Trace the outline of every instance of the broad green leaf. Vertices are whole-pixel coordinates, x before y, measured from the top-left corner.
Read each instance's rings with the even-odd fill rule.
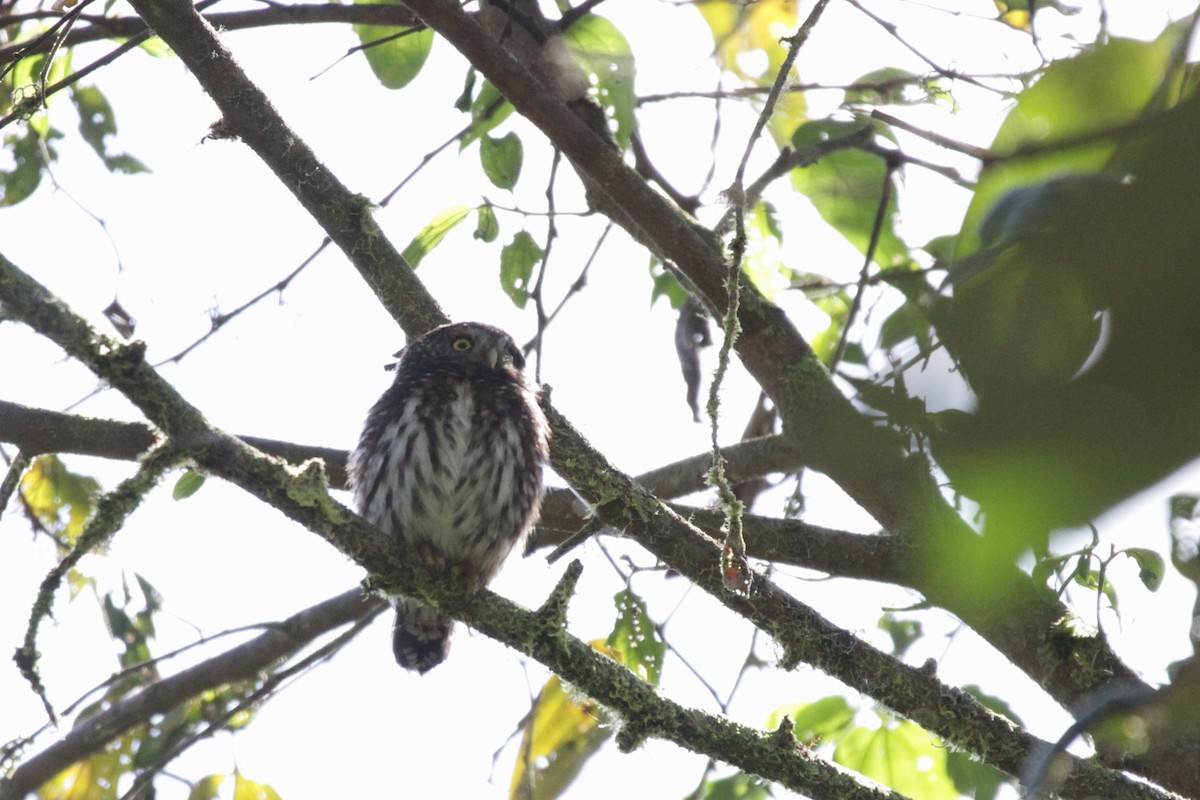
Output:
[[[792,171],[793,187],[807,196],[823,219],[865,255],[868,249],[883,194],[885,178],[892,184],[874,254],[874,261],[884,268],[908,261],[908,248],[895,233],[896,203],[895,175],[890,175],[886,164],[878,156],[855,149],[846,149],[828,154],[815,163]],[[797,129],[791,141],[795,150],[807,147],[827,139],[852,135],[861,128],[860,124],[829,120],[807,122]]]
[[[626,589],[615,595],[614,599],[618,612],[618,618],[606,642],[607,647],[618,656],[618,660],[645,681],[654,685],[659,683],[666,646],[665,642],[660,638],[653,621],[648,615],[644,601],[630,590]]]
[[[554,674],[544,685],[535,702],[532,712],[527,716],[510,786],[510,797],[514,800],[549,800],[560,796],[577,776],[588,759],[612,734],[603,709],[593,701],[575,696],[564,687],[560,678]],[[615,655],[598,639],[591,644],[597,650]]]
[[[119,778],[128,773],[128,765],[131,761],[130,737],[126,734],[104,750],[70,766],[39,788],[36,796],[41,800],[115,800],[120,796],[117,790]]]
[[[745,227],[747,238],[742,267],[744,272],[751,281],[768,300],[773,300],[777,292],[791,288],[795,280],[795,273],[785,265],[781,255],[782,232],[779,226],[774,206],[761,200],[748,210]]]
[[[650,273],[653,283],[651,295],[651,307],[661,297],[666,297],[672,309],[679,310],[687,299],[688,294],[674,274],[667,270],[660,260],[651,255],[650,262]]]
[[[1139,576],[1146,588],[1152,591],[1156,591],[1162,583],[1165,566],[1163,557],[1155,551],[1144,548],[1133,547],[1122,550],[1123,554],[1136,561],[1139,567]]]
[[[233,800],[281,800],[280,795],[271,786],[249,780],[237,772],[235,776],[235,784]]]
[[[794,0],[758,0],[752,3],[704,2],[694,5],[712,30],[716,57],[724,68],[747,82],[760,86],[773,84],[788,50],[780,40],[795,33],[798,27],[797,4]],[[788,90],[780,95],[768,127],[777,145],[787,145],[793,134],[806,120],[807,105],[803,93]],[[765,59],[745,58],[747,54],[760,53],[764,55]],[[761,64],[761,69],[747,71],[747,64]]]
[[[946,759],[946,772],[959,794],[976,800],[995,800],[1002,786],[1015,784],[1014,779],[998,769],[973,757],[966,752],[954,750],[949,752]]]
[[[100,485],[95,479],[71,472],[56,455],[43,455],[36,458],[21,480],[20,489],[25,502],[40,522],[56,534],[73,543],[82,531],[95,506],[95,502],[100,492]]]
[[[903,656],[910,646],[924,635],[922,624],[917,620],[897,618],[894,614],[888,613],[881,617],[878,624],[879,628],[887,632],[893,641],[893,655],[899,658]]]
[[[354,25],[354,30],[364,47],[364,54],[372,70],[383,86],[389,89],[400,89],[412,81],[419,73],[424,65],[430,51],[434,37],[433,29],[426,28],[398,28],[391,26]],[[357,5],[378,4],[380,0],[356,0]]]
[[[759,778],[742,772],[738,772],[724,778],[706,781],[697,792],[688,795],[689,800],[768,800],[772,796],[769,785]]]
[[[511,242],[503,248],[501,255],[500,281],[503,289],[517,307],[523,309],[529,297],[529,284],[534,267],[545,254],[528,232],[522,231],[516,234]]]
[[[614,128],[612,132],[621,149],[627,148],[633,131],[636,100],[634,89],[635,65],[630,45],[621,32],[608,19],[592,14],[584,14],[565,32],[564,39],[571,57],[590,77],[591,94],[604,110]]]
[[[521,141],[516,133],[510,132],[499,139],[486,135],[480,139],[480,157],[484,172],[493,185],[503,190],[512,190],[519,177],[523,161],[523,149]]]
[[[117,128],[112,108],[103,93],[95,86],[73,86],[70,92],[70,96],[80,116],[79,130],[84,139],[100,157],[105,157],[105,138],[116,133]]]
[[[193,470],[187,470],[176,482],[173,488],[172,495],[173,499],[177,501],[188,498],[195,494],[203,485],[207,476]]]
[[[79,129],[83,138],[102,160],[110,171],[129,174],[149,171],[139,159],[124,153],[112,153],[108,151],[106,139],[118,132],[113,110],[107,99],[96,86],[74,86],[70,92],[70,97],[78,112],[80,119]]]
[[[206,776],[195,783],[188,797],[188,800],[218,800],[220,787],[225,780],[226,776],[213,774]]]
[[[773,80],[786,55],[786,46],[779,40],[796,32],[798,21],[796,0],[761,0],[753,3],[713,2],[696,3],[696,7],[710,27],[716,49],[715,53],[724,68],[743,78],[766,78]],[[744,53],[761,50],[767,57],[767,63],[761,72],[751,74],[742,69],[747,60],[742,58]]]
[[[846,90],[843,106],[862,106],[873,107],[885,105],[905,105],[929,101],[940,94],[933,90],[933,84],[911,72],[894,67],[886,67],[863,74],[852,83],[853,88]]]
[[[835,741],[851,728],[856,712],[842,695],[832,695],[809,703],[800,703],[779,708],[768,717],[767,728],[771,730],[777,729],[785,716],[791,719],[795,736],[799,741],[813,745],[825,741]]]
[[[1171,27],[1154,43],[1114,38],[1073,58],[1051,62],[1037,82],[1022,92],[997,132],[991,148],[994,153],[1004,154],[1026,146],[1045,145],[1126,124],[1141,116],[1163,81],[1167,61],[1180,33],[1178,28]],[[996,162],[982,174],[969,208],[957,248],[959,258],[974,252],[979,244],[979,226],[987,212],[998,199],[1011,189],[1037,184],[1065,173],[1085,174],[1100,171],[1112,157],[1119,140],[1116,136],[1079,146],[1052,151],[1042,156]]]
[[[875,729],[857,727],[843,736],[834,751],[833,760],[895,790],[902,795],[925,800],[957,800],[958,794],[946,771],[947,748],[934,740],[931,734],[910,721],[881,718],[881,725]]]
[[[884,321],[880,328],[878,345],[882,348],[890,350],[909,340],[915,340],[921,353],[928,354],[933,348],[933,333],[927,312],[915,303],[909,301],[896,308]]]
[[[499,234],[500,230],[498,219],[492,206],[487,203],[477,208],[477,225],[472,237],[476,239],[488,243],[495,241]]]
[[[404,250],[402,255],[412,268],[416,269],[421,262],[432,250],[438,246],[449,232],[466,218],[472,209],[468,206],[459,206],[449,207],[441,212],[414,237]]]
[[[830,364],[839,344],[844,327],[849,313],[850,301],[844,289],[813,300],[814,305],[830,317],[830,324],[813,338],[812,345],[814,351],[818,358],[826,365]]]
[[[62,138],[62,134],[46,125],[44,139],[35,129],[34,125],[28,125],[22,135],[8,133],[3,136],[3,145],[13,166],[9,169],[0,170],[0,206],[12,206],[28,198],[39,186],[43,173],[44,165],[40,150],[43,145],[53,161],[58,157],[56,151],[50,143],[55,139]],[[45,122],[46,116],[42,113],[39,118]]]

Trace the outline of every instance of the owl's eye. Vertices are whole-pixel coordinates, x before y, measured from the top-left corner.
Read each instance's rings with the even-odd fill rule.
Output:
[[[473,340],[469,337],[463,336],[454,340],[452,344],[452,349],[456,351],[463,352],[469,350],[473,345]]]

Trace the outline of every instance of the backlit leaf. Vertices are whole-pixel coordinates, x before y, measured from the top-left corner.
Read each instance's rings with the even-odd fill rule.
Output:
[[[519,177],[523,161],[523,148],[520,138],[512,131],[497,139],[486,135],[480,139],[480,157],[484,172],[493,185],[501,189],[510,190],[514,187]]]
[[[100,484],[93,478],[76,474],[68,470],[62,461],[55,455],[38,456],[22,478],[20,488],[23,498],[40,523],[69,542],[73,542],[79,535],[92,512],[100,490]]]
[[[614,137],[622,150],[628,146],[633,131],[636,100],[634,89],[635,65],[630,45],[623,35],[608,19],[592,14],[584,14],[565,32],[564,38],[572,58],[590,77],[590,94],[605,111],[610,121]]]
[[[196,493],[203,485],[207,477],[193,470],[187,470],[176,482],[172,492],[173,499],[177,501],[190,497]]]
[[[421,262],[445,237],[451,230],[465,219],[472,209],[468,206],[453,206],[441,212],[413,238],[401,254],[414,270]]]
[[[791,171],[793,186],[808,197],[822,218],[865,255],[869,246],[883,194],[885,178],[892,184],[874,254],[874,262],[886,268],[908,260],[908,249],[895,232],[896,205],[895,176],[889,174],[888,168],[881,157],[855,149],[843,149],[823,156],[817,163]],[[862,126],[855,123],[826,120],[818,120],[801,125],[792,138],[792,146],[796,149],[807,147],[826,139],[851,135]]]
[[[433,30],[426,28],[399,28],[392,26],[353,25],[355,32],[364,46],[363,52],[372,70],[383,86],[389,89],[400,89],[407,85],[419,74],[429,54],[434,37]],[[356,0],[356,4],[378,4],[378,0]]]
[[[644,601],[630,590],[626,588],[613,597],[619,614],[616,623],[606,642],[607,647],[618,656],[618,660],[644,680],[657,686],[667,645],[659,636],[653,621],[648,615]]]
[[[927,800],[956,800],[958,793],[946,770],[947,748],[933,738],[931,734],[910,721],[884,717],[879,728],[857,727],[842,737],[833,754],[833,760],[895,790],[902,795]]]
[[[554,675],[547,680],[523,726],[523,733],[510,786],[510,797],[514,800],[546,800],[560,796],[577,776],[588,759],[612,734],[603,709],[593,701],[577,697],[564,687],[560,678]],[[596,649],[613,654],[604,643],[597,640],[591,643]]]
[[[477,225],[472,237],[476,239],[488,243],[495,241],[500,231],[499,223],[495,211],[491,205],[485,204],[477,208]]]
[[[516,234],[511,242],[503,248],[501,255],[501,264],[500,277],[502,288],[518,308],[524,308],[529,296],[529,284],[534,267],[545,254],[528,232],[522,231]]]
[[[269,785],[255,782],[246,778],[239,773],[235,773],[235,784],[233,800],[281,800],[280,795]]]
[[[1162,583],[1165,565],[1163,557],[1155,551],[1144,548],[1133,547],[1122,551],[1125,555],[1133,559],[1139,565],[1139,576],[1146,588],[1152,591],[1156,591]]]

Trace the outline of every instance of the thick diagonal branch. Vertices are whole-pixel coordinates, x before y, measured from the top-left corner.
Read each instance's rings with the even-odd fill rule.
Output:
[[[443,606],[470,625],[535,658],[632,723],[636,737],[656,736],[724,761],[803,793],[851,798],[900,800],[897,794],[861,784],[851,774],[813,755],[791,737],[766,735],[718,716],[682,708],[619,664],[563,630],[556,620],[522,609],[485,589],[467,601],[456,595],[399,544],[329,497],[321,465],[313,461],[298,471],[256,451],[239,440],[215,428],[145,361],[141,347],[123,345],[99,334],[38,283],[0,256],[0,299],[14,316],[50,339],[123,394],[201,466],[231,482],[310,529],[369,571],[375,588],[426,598]]]
[[[303,610],[276,624],[252,640],[147,686],[75,725],[64,737],[22,763],[6,781],[0,781],[0,800],[24,797],[67,767],[101,750],[109,741],[206,691],[231,683],[253,678],[273,665],[292,656],[317,638],[338,627],[364,618],[383,607],[382,600],[365,597],[361,589],[356,588]]]

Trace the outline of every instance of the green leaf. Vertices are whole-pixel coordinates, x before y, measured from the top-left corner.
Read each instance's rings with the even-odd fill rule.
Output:
[[[1007,718],[1019,726],[1023,725],[1022,719],[1015,712],[1007,702],[995,696],[984,692],[979,686],[972,684],[962,686],[963,690],[972,696],[988,709]]]
[[[462,92],[455,102],[454,107],[458,110],[465,113],[469,111],[471,107],[475,85],[478,75],[474,67],[470,66],[467,71]]]
[[[812,342],[813,350],[822,363],[828,365],[836,352],[849,313],[850,303],[849,297],[843,289],[836,292],[817,299],[813,301],[815,306],[829,316],[831,324],[815,336]]]
[[[281,800],[279,793],[268,785],[255,782],[247,779],[239,773],[235,773],[235,787],[232,800]]]
[[[434,36],[433,30],[428,28],[399,28],[392,26],[354,25],[354,30],[364,47],[364,54],[372,70],[382,85],[389,89],[401,89],[409,83],[418,75],[425,63],[431,49]],[[358,5],[379,4],[379,0],[355,0]]]
[[[1171,27],[1154,43],[1114,38],[1104,44],[1082,52],[1077,57],[1052,62],[1034,85],[1024,90],[998,130],[991,149],[1002,154],[1030,145],[1041,146],[1130,123],[1142,115],[1162,83],[1168,59],[1179,35],[1179,28]],[[1066,173],[1095,173],[1107,165],[1121,138],[1117,136],[1076,147],[1055,150],[1036,157],[995,161],[981,176],[965,219],[958,247],[959,257],[973,253],[978,248],[980,223],[994,203],[1012,188],[1032,185]]]
[[[923,629],[920,621],[909,619],[900,619],[889,613],[881,617],[878,624],[879,628],[887,632],[893,641],[893,655],[900,658],[914,642],[923,636]]]
[[[606,642],[609,648],[620,656],[618,660],[648,683],[655,685],[659,683],[666,646],[665,642],[660,638],[653,622],[648,615],[644,601],[630,590],[626,589],[615,595],[614,599],[618,612],[618,618]]]
[[[35,129],[33,125],[28,125],[23,135],[7,134],[3,137],[3,146],[13,164],[12,169],[0,170],[0,206],[12,206],[28,198],[39,186],[43,173],[44,165],[40,150],[43,143],[52,160],[57,159],[57,153],[49,143],[54,139],[61,138],[62,134],[56,130],[47,126],[44,140]]]
[[[520,175],[523,159],[523,149],[521,141],[515,133],[511,132],[499,138],[484,135],[480,141],[480,154],[482,167],[487,177],[496,187],[506,190],[512,190]]]
[[[855,149],[844,149],[825,155],[815,163],[792,171],[793,187],[807,196],[823,219],[865,255],[868,249],[883,193],[885,178],[892,184],[874,255],[874,262],[886,268],[908,260],[908,248],[895,233],[896,203],[895,179],[881,157]],[[852,135],[861,128],[861,124],[828,120],[806,122],[798,128],[792,138],[793,149],[809,147],[825,140]]]
[[[994,800],[999,793],[1000,787],[1014,784],[1014,780],[998,769],[977,759],[966,752],[952,751],[947,754],[946,771],[959,794],[977,800]]]
[[[835,740],[851,728],[856,712],[842,695],[832,695],[809,703],[800,703],[776,709],[767,719],[767,728],[773,730],[778,728],[785,715],[792,720],[794,734],[799,741],[812,744],[818,743],[824,740]]]
[[[547,680],[526,719],[510,786],[510,797],[514,800],[551,800],[560,796],[575,779],[588,759],[612,734],[605,711],[591,699],[579,698],[564,687],[560,678],[554,674]],[[602,652],[610,652],[602,642],[594,641],[591,645]]]
[[[682,307],[688,296],[687,292],[672,272],[666,269],[660,260],[651,255],[650,262],[650,272],[653,283],[651,295],[651,307],[661,297],[666,297],[672,309],[677,311]]]
[[[931,734],[910,721],[881,716],[881,725],[875,729],[856,727],[844,736],[834,751],[833,760],[907,796],[927,800],[957,800],[958,793],[946,770],[947,748],[934,740]]]
[[[1163,580],[1165,565],[1163,557],[1155,551],[1144,548],[1133,547],[1122,550],[1123,554],[1135,560],[1140,568],[1139,576],[1146,588],[1152,591],[1157,591]]]
[[[458,145],[461,152],[474,141],[495,128],[513,112],[514,108],[500,93],[491,82],[484,80],[478,96],[470,106],[471,124]]]
[[[76,540],[94,509],[100,490],[100,484],[93,478],[71,472],[56,455],[43,455],[36,458],[21,480],[20,489],[28,508],[46,528],[72,543]]]
[[[195,783],[188,797],[188,800],[217,800],[220,788],[227,776],[214,774],[206,776]]]
[[[500,278],[503,289],[517,307],[523,309],[529,297],[529,282],[532,275],[533,268],[545,254],[528,232],[522,231],[515,235],[512,241],[502,249]]]
[[[768,785],[761,779],[743,772],[738,772],[734,774],[721,779],[706,781],[698,792],[688,796],[690,800],[767,800],[772,796]]]
[[[106,153],[105,138],[116,133],[117,128],[112,108],[103,93],[95,86],[73,86],[70,92],[70,98],[75,105],[80,116],[79,130],[84,139],[102,159]]]
[[[203,485],[207,476],[193,470],[187,470],[176,482],[172,491],[172,498],[177,501],[188,498],[195,494]]]
[[[500,231],[499,223],[493,207],[489,204],[485,204],[477,208],[477,225],[472,237],[489,244],[497,239]]]
[[[416,269],[421,262],[433,249],[437,247],[451,230],[465,219],[472,209],[468,206],[459,206],[448,208],[441,212],[414,237],[404,250],[402,255],[412,268]]]
[[[636,101],[634,90],[635,63],[629,44],[621,32],[608,19],[592,14],[584,14],[565,32],[564,39],[571,57],[591,78],[590,94],[605,111],[613,128],[613,135],[622,150],[628,147],[634,126],[634,112]]]

